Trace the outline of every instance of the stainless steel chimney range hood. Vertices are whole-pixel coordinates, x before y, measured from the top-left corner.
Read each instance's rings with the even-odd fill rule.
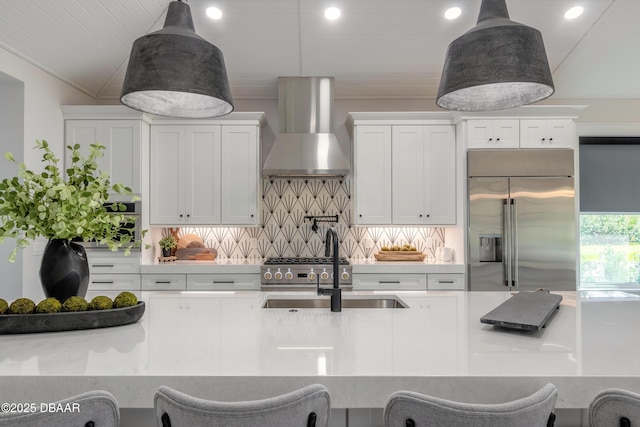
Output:
[[[349,164],[333,132],[333,77],[280,77],[278,82],[279,86],[279,124],[280,133],[277,137],[263,167],[263,176],[271,178],[341,178],[349,174]]]

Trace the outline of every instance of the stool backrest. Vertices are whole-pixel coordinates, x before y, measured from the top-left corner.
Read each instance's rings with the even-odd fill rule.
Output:
[[[603,390],[596,395],[590,404],[589,409],[589,421],[591,427],[640,427],[640,394],[621,389],[613,388]]]
[[[391,427],[541,427],[552,426],[555,419],[553,412],[557,396],[557,388],[551,384],[547,384],[541,389],[527,397],[510,402],[497,404],[472,404],[456,402],[409,391],[399,391],[394,393],[389,397],[384,412],[384,427]]]
[[[120,416],[118,402],[112,394],[106,391],[96,390],[73,396],[57,402],[36,404],[36,412],[6,413],[0,413],[0,427],[56,427],[60,426],[69,427],[119,427],[120,421]]]
[[[269,427],[327,427],[330,413],[330,399],[328,391],[323,385],[315,384],[289,393],[261,400],[237,402],[219,402],[197,398],[162,385],[156,393],[154,403],[157,426],[162,427],[246,427],[252,426]]]

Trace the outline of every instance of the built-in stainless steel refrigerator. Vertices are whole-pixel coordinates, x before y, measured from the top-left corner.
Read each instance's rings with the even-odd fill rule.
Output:
[[[574,180],[574,150],[476,150],[468,151],[467,165],[468,177],[468,276],[469,290],[535,290],[541,288],[552,290],[576,290],[576,218]]]

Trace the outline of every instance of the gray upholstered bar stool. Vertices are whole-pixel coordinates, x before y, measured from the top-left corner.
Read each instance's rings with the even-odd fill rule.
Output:
[[[553,412],[557,396],[557,388],[552,384],[548,384],[530,396],[510,402],[497,404],[472,404],[456,402],[409,391],[399,391],[392,394],[388,399],[384,412],[384,427],[391,427],[538,427],[553,426],[555,418]]]
[[[621,389],[610,388],[600,391],[594,398],[590,404],[589,409],[589,422],[591,427],[640,427],[640,394]]]
[[[163,427],[289,427],[327,427],[330,413],[330,399],[328,391],[323,385],[315,384],[289,393],[261,400],[237,402],[220,402],[196,398],[162,385],[155,395],[154,403],[157,425]]]
[[[40,404],[36,404],[36,412],[0,412],[0,427],[7,427],[118,427],[120,422],[120,416],[118,402],[110,392],[97,390],[84,393],[53,403],[53,408],[46,404],[46,408],[41,408]]]

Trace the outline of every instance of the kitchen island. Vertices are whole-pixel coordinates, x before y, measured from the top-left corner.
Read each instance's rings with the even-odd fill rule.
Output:
[[[323,383],[329,388],[333,408],[381,408],[392,391],[406,389],[463,401],[488,403],[506,401],[528,394],[550,381],[559,388],[557,408],[585,408],[598,390],[612,386],[640,391],[640,358],[636,357],[640,338],[640,297],[631,294],[606,292],[594,293],[559,292],[564,300],[545,328],[536,332],[506,330],[479,323],[480,317],[510,297],[508,292],[394,292],[409,308],[379,309],[346,308],[340,313],[332,313],[327,309],[266,309],[261,307],[268,296],[314,298],[312,292],[274,293],[248,292],[143,292],[147,310],[139,323],[113,328],[38,334],[0,336],[0,402],[49,402],[90,389],[106,389],[114,394],[123,408],[152,408],[155,389],[164,384],[200,397],[219,400],[257,399],[281,393],[312,383]],[[372,292],[352,292],[344,298],[381,296]]]

